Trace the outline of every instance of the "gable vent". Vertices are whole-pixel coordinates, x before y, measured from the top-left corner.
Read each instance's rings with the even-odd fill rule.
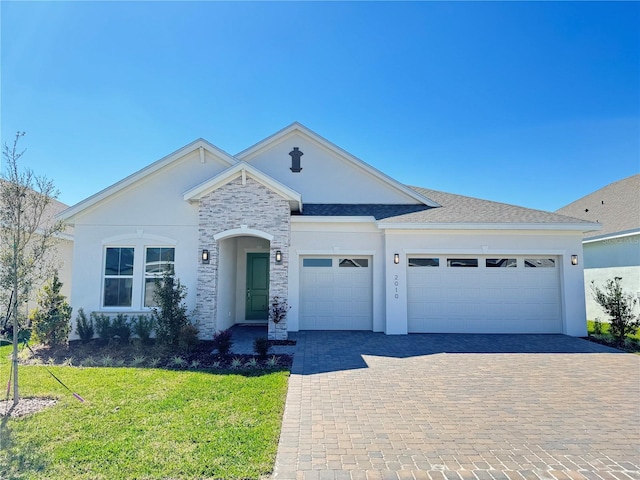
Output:
[[[301,157],[303,154],[303,152],[299,150],[299,147],[293,147],[293,149],[289,154],[292,158],[292,165],[290,169],[293,173],[301,172],[302,168],[301,167]]]

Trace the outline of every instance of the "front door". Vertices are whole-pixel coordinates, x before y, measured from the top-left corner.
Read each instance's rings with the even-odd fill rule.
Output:
[[[247,253],[246,301],[246,320],[268,320],[269,291],[269,253]]]

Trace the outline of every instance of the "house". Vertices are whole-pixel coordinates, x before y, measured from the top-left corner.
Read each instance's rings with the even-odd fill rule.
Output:
[[[602,227],[601,231],[588,232],[583,239],[585,289],[587,318],[592,320],[603,316],[603,312],[593,298],[591,290],[591,281],[601,288],[608,281],[620,276],[623,290],[640,299],[640,173],[608,185],[559,209],[557,213],[583,219],[592,222],[600,223]]]
[[[188,289],[187,305],[195,314],[202,339],[238,323],[266,322],[272,299],[286,300],[291,308],[284,322],[268,324],[270,338],[286,338],[287,332],[318,329],[365,330],[395,334],[419,332],[522,333],[563,333],[575,336],[586,335],[582,262],[573,265],[582,254],[582,234],[600,226],[580,219],[400,184],[297,122],[233,156],[200,138],[63,212],[61,218],[75,227],[72,303],[75,310],[136,314],[150,311],[155,276],[170,268]]]

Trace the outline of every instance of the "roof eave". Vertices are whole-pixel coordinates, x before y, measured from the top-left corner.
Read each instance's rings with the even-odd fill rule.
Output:
[[[394,222],[387,222],[381,221],[377,223],[379,228],[383,230],[441,230],[445,229],[450,230],[542,230],[583,232],[591,230],[593,226],[598,224],[566,223],[483,223],[479,222],[457,223],[448,223],[444,222],[430,223],[406,222],[408,223]]]
[[[239,161],[235,158],[222,150],[203,139],[200,138],[143,168],[95,194],[56,215],[57,219],[61,220],[70,225],[74,225],[74,217],[85,210],[99,203],[110,196],[122,190],[135,183],[141,179],[157,171],[201,147],[212,152],[225,163],[232,165]]]

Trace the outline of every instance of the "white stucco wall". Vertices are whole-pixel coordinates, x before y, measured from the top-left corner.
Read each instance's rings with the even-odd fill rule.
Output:
[[[595,268],[585,269],[585,283],[586,313],[589,320],[599,319],[603,321],[608,321],[607,317],[599,305],[594,300],[591,288],[592,281],[602,290],[608,280],[612,280],[616,277],[622,277],[621,284],[624,292],[630,294],[637,298],[640,305],[640,266],[629,266],[627,267],[619,267]],[[637,309],[636,313],[640,313]]]
[[[606,322],[607,318],[605,314],[593,298],[591,287],[592,280],[598,287],[603,288],[607,281],[618,277],[622,277],[621,284],[624,291],[632,295],[640,300],[640,234],[635,234],[593,241],[587,241],[583,244],[585,263],[585,285],[586,313],[589,320],[601,319]]]
[[[324,147],[301,135],[293,133],[265,151],[260,151],[245,159],[249,163],[275,179],[302,194],[304,203],[347,203],[406,204],[416,204],[416,200],[396,190],[352,163],[346,161]],[[291,171],[291,158],[288,153],[296,146],[304,153],[301,160],[302,171],[296,174]]]
[[[107,313],[112,312],[122,312],[131,315],[151,312],[144,305],[144,256],[146,247],[175,247],[175,274],[187,288],[186,305],[191,312],[195,308],[196,272],[198,261],[198,234],[196,226],[113,226],[76,225],[73,259],[74,267],[72,277],[71,303],[74,310],[74,322],[78,309],[82,307],[87,315],[94,311]],[[134,247],[134,265],[132,303],[131,307],[103,307],[103,284],[105,247]]]

